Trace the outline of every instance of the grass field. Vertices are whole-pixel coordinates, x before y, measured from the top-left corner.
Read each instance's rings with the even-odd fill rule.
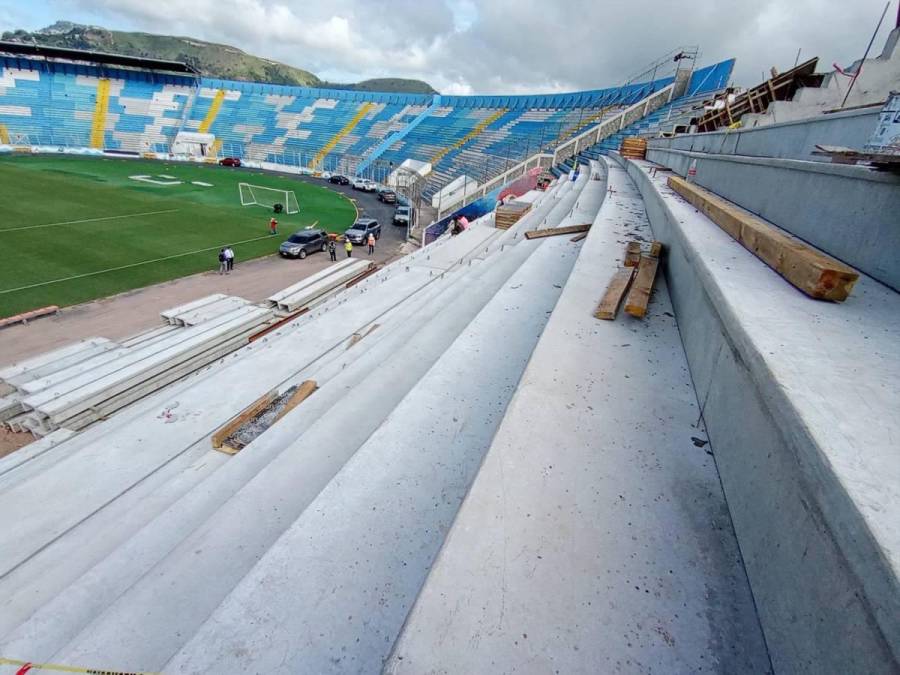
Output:
[[[67,306],[218,267],[218,249],[231,244],[238,262],[270,254],[293,232],[313,223],[332,232],[344,231],[353,221],[357,210],[345,196],[326,188],[271,174],[206,165],[106,158],[0,156],[0,317],[51,304]],[[295,191],[301,213],[279,216],[279,236],[269,236],[267,223],[272,210],[256,206],[240,206],[238,183],[242,182]],[[129,178],[138,174],[177,185],[158,185]],[[195,180],[212,186],[194,185]]]

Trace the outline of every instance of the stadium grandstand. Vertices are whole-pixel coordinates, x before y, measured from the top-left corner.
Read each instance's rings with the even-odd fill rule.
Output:
[[[816,58],[787,68],[748,90],[731,85],[732,60],[701,66],[698,47],[680,47],[615,86],[583,92],[524,96],[441,96],[316,89],[210,79],[182,64],[0,44],[0,170],[79,155],[168,171],[133,189],[156,200],[169,183],[207,197],[220,176],[291,181],[268,187],[279,195],[337,173],[374,179],[407,197],[424,215],[417,243],[383,264],[352,252],[258,298],[216,291],[153,313],[150,328],[108,336],[72,333],[60,344],[0,362],[0,423],[34,441],[0,459],[0,675],[36,672],[210,674],[741,673],[898,675],[900,660],[900,17],[880,53],[838,70],[819,72]],[[138,292],[0,330],[0,345],[28,345],[46,325],[65,332],[79,314],[94,319],[130,306]],[[113,174],[92,174],[85,190],[119,187]],[[208,198],[218,228],[233,217]],[[187,166],[215,177],[180,180]],[[231,156],[245,167],[207,166]],[[325,201],[324,220],[339,204]]]

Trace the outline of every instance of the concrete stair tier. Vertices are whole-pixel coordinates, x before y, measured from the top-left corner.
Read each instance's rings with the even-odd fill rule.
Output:
[[[622,169],[613,166],[609,174],[610,194],[603,204],[475,480],[387,663],[386,673],[480,672],[490,663],[505,672],[698,672],[710,668],[732,673],[769,671],[768,658],[712,455],[691,441],[707,434],[697,423],[700,414],[664,281],[660,279],[646,320],[597,321],[592,315],[603,289],[618,267],[628,238],[654,239],[636,189]]]
[[[324,295],[308,312],[77,433],[55,431],[14,459],[0,459],[0,653],[6,658],[120,671],[188,673],[774,672],[894,672],[897,664],[897,463],[890,447],[897,430],[898,317],[896,293],[865,277],[843,305],[825,305],[801,296],[750,254],[649,175],[647,163],[578,158],[553,168],[560,177],[548,191],[525,194],[533,209],[507,230],[497,230],[489,213],[456,237],[446,234],[346,289]],[[646,317],[598,321],[592,312],[632,240],[664,242],[665,253]],[[54,356],[79,378],[119,348],[155,355],[179,335],[199,334],[206,322],[186,327],[176,321],[224,299],[213,296],[165,313],[166,325],[117,344],[89,340]],[[212,449],[212,435],[255,401],[312,379],[317,391],[233,455]],[[57,371],[40,359],[3,370],[8,395]],[[593,222],[585,240],[563,235],[526,240],[525,231]]]

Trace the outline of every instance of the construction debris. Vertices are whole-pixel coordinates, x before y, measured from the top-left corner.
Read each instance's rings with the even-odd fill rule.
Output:
[[[618,270],[612,278],[594,314],[595,318],[606,320],[614,320],[616,316],[619,306],[634,276],[636,269],[635,267],[623,267]]]
[[[658,266],[659,258],[651,255],[642,254],[636,277],[628,294],[625,305],[625,312],[638,318],[645,316]]]
[[[860,151],[841,146],[817,145],[813,155],[822,155],[830,157],[832,163],[851,164],[866,163],[879,170],[894,171],[900,171],[900,154],[892,154]]]
[[[27,324],[29,320],[57,314],[59,312],[59,308],[56,304],[44,307],[7,317],[0,318],[0,328],[19,323]]]
[[[646,155],[647,145],[646,139],[634,136],[623,138],[619,150],[621,156],[632,159],[644,159]]]
[[[498,206],[495,213],[495,219],[494,224],[497,229],[508,229],[517,222],[527,213],[531,210],[532,204],[528,202],[516,201],[512,201],[505,204]]]
[[[840,302],[848,297],[859,275],[854,269],[803,242],[770,223],[742,209],[725,199],[703,188],[674,176],[668,179],[669,186],[702,212],[727,233],[798,289],[813,298]]]
[[[587,236],[587,232],[583,232],[583,233],[578,234],[571,238],[570,241],[573,242],[577,242],[582,240],[586,238]]]
[[[626,246],[626,251],[623,266],[630,267],[637,267],[640,261],[641,253],[641,246],[639,241],[631,241]]]
[[[532,239],[577,233],[586,232],[591,228],[591,223],[537,230],[530,230],[525,232],[526,239]]]

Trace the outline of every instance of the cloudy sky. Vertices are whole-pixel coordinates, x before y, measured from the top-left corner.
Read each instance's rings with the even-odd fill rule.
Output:
[[[235,45],[247,51],[306,69],[331,82],[390,76],[424,79],[444,93],[526,93],[591,89],[617,84],[659,56],[681,45],[700,45],[703,65],[736,56],[735,83],[743,85],[757,84],[772,65],[784,70],[792,66],[800,48],[801,60],[819,55],[821,71],[836,63],[842,66],[861,56],[885,4],[885,0],[769,0],[745,1],[697,0],[690,2],[627,0],[33,0],[0,0],[0,31],[16,28],[36,29],[61,19],[119,29],[182,35]],[[898,0],[893,0],[874,47],[878,52],[896,19]]]

